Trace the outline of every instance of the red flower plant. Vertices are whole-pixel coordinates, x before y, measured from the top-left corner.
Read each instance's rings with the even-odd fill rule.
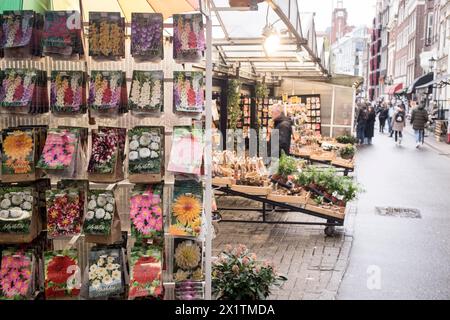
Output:
[[[72,274],[68,273],[69,267],[77,265],[76,261],[67,256],[56,256],[49,262],[47,272],[46,282],[52,282],[58,284],[66,284],[68,279]]]
[[[161,275],[161,265],[159,261],[153,257],[141,257],[136,263],[133,269],[133,277],[132,282],[136,281],[140,284],[152,283],[155,280],[159,279]]]

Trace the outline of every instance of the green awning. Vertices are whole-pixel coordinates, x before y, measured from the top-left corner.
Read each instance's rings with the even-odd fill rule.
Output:
[[[0,13],[3,13],[4,11],[13,10],[21,10],[23,5],[23,1],[21,0],[4,0],[0,1]]]

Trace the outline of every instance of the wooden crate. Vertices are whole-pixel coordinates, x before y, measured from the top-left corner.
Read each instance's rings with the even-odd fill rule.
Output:
[[[268,200],[275,201],[275,202],[292,204],[299,205],[306,205],[309,197],[307,196],[293,196],[285,195],[273,194],[273,193],[268,195]]]
[[[262,196],[268,196],[272,191],[272,186],[257,187],[253,186],[237,185],[231,185],[231,190],[251,195]]]
[[[340,219],[344,219],[345,217],[346,208],[341,208],[337,211],[338,210],[333,210],[320,207],[316,205],[308,204],[305,209],[311,211],[327,216],[336,218]]]

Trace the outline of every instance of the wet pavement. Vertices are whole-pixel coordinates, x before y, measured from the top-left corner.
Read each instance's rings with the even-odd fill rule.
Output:
[[[366,191],[360,198],[354,224],[352,249],[350,255],[350,263],[339,290],[337,299],[450,299],[450,148],[442,143],[442,150],[435,149],[433,141],[418,151],[415,147],[414,137],[407,130],[401,147],[396,146],[393,140],[384,135],[375,136],[374,145],[362,147],[358,154],[356,175],[358,180],[364,187]],[[386,216],[377,214],[376,207],[400,207],[420,210],[421,218]]]

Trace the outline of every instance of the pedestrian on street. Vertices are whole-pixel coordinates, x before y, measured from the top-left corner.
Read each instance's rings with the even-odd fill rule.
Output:
[[[361,104],[358,112],[357,121],[357,136],[358,144],[360,145],[364,144],[365,136],[365,131],[367,123],[368,118],[368,114],[366,105],[365,104]]]
[[[379,119],[380,127],[379,132],[383,134],[384,134],[384,129],[389,115],[389,111],[388,107],[386,103],[383,103],[383,105],[379,113]]]
[[[395,135],[395,142],[399,145],[401,145],[403,136],[403,129],[405,128],[406,124],[406,118],[405,107],[402,102],[399,107],[397,109],[393,117],[393,123],[392,128]]]
[[[393,135],[393,119],[395,111],[395,108],[393,103],[391,102],[389,106],[388,113],[388,119],[387,117],[389,132],[391,139]]]
[[[290,118],[287,117],[284,113],[284,108],[280,104],[272,105],[271,112],[272,118],[274,122],[274,129],[279,131],[279,139],[280,157],[283,151],[286,155],[290,155],[290,149],[293,130],[292,131],[293,123]]]
[[[376,114],[375,109],[371,106],[368,107],[367,121],[365,129],[365,137],[367,141],[367,144],[371,145],[372,144],[372,140],[374,136],[374,128],[376,120]]]
[[[423,146],[424,142],[424,136],[426,123],[428,122],[428,113],[426,109],[425,110],[426,100],[423,99],[418,106],[414,109],[413,109],[411,117],[411,123],[415,132],[416,142],[416,148],[420,148],[421,143]]]

